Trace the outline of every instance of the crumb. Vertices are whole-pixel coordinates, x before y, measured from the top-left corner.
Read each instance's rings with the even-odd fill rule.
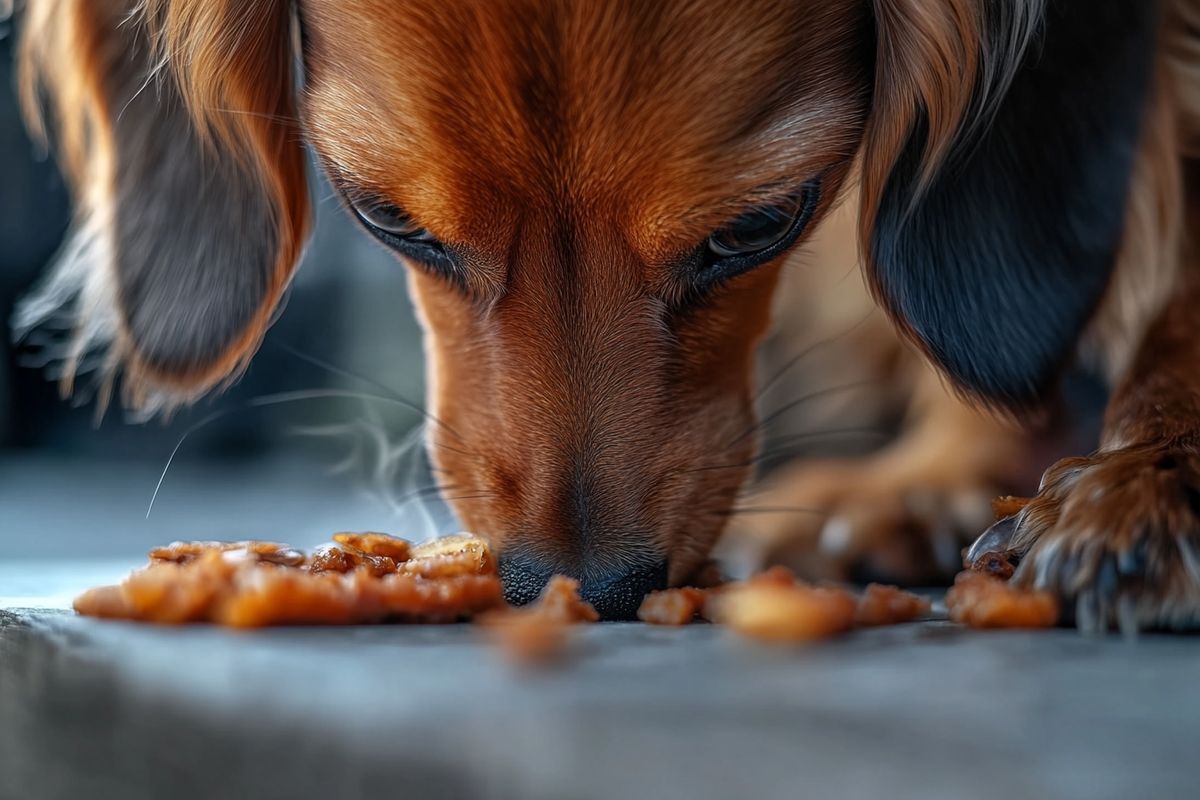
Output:
[[[578,581],[564,576],[553,576],[547,584],[538,600],[528,606],[497,611],[479,617],[479,622],[487,628],[490,636],[509,660],[524,666],[542,666],[559,660],[565,652],[571,628],[576,624],[597,622],[600,617],[592,606],[578,596]]]
[[[1031,498],[1010,496],[1003,496],[992,499],[991,506],[994,517],[997,521],[1013,516],[1020,512],[1031,500]]]
[[[795,582],[789,573],[770,571],[745,582],[734,585],[714,594],[704,612],[714,620],[747,637],[774,642],[805,642],[832,637],[849,631],[854,625],[857,602],[853,595],[840,589],[817,587]]]
[[[929,601],[893,586],[872,583],[868,585],[858,601],[854,623],[859,626],[879,626],[892,625],[910,621],[929,613],[931,605]]]
[[[657,625],[678,626],[689,624],[702,612],[708,593],[703,589],[692,587],[685,587],[651,592],[645,596],[637,612],[638,619],[645,623]]]
[[[946,604],[952,620],[976,628],[1042,628],[1056,625],[1059,618],[1058,602],[1053,595],[1045,592],[1022,590],[993,575],[976,571],[961,572],[956,578],[954,586],[946,593]]]

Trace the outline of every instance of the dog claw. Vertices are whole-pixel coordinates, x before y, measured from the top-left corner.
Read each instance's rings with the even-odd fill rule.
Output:
[[[968,549],[965,560],[968,565],[975,565],[981,558],[990,553],[1008,553],[1013,539],[1018,529],[1018,522],[1020,515],[1014,515],[1000,520],[989,527]]]

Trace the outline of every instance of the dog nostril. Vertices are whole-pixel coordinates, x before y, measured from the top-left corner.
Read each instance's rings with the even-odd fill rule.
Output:
[[[667,563],[663,561],[656,564],[642,566],[615,575],[605,576],[599,581],[583,581],[580,591],[581,596],[594,607],[604,620],[629,620],[634,619],[644,597],[649,592],[665,588],[667,583]]]
[[[498,561],[498,571],[503,585],[506,601],[514,605],[525,605],[537,599],[553,573],[543,569],[530,560],[521,556],[501,555]]]
[[[580,593],[583,599],[590,603],[604,620],[628,620],[634,618],[645,594],[667,587],[667,563],[662,561],[593,577],[589,576],[580,580]],[[501,555],[498,568],[508,602],[515,605],[524,605],[536,599],[550,578],[557,571],[545,569],[528,558],[517,555]]]

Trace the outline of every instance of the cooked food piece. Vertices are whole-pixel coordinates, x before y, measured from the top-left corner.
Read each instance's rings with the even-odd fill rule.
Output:
[[[816,587],[794,582],[783,582],[783,574],[776,572],[766,577],[761,576],[714,593],[704,612],[716,622],[726,625],[744,636],[770,642],[803,642],[832,637],[850,630],[854,625],[857,603],[853,595],[840,589]]]
[[[371,555],[389,558],[396,562],[406,561],[410,558],[412,549],[410,543],[406,540],[385,534],[373,532],[360,533],[346,532],[333,534],[333,540],[337,543],[348,549]]]
[[[213,606],[209,615],[209,621],[235,627],[257,627],[293,624],[331,625],[373,621],[382,616],[376,607],[356,606],[356,596],[346,576],[334,571],[314,573],[286,570],[249,570],[236,576],[224,594]]]
[[[490,635],[510,660],[522,665],[544,665],[559,659],[565,650],[571,627],[580,623],[598,622],[599,615],[591,605],[581,599],[578,593],[578,582],[564,576],[553,576],[547,584],[538,600],[528,606],[492,612],[479,617],[479,622],[488,628]]]
[[[87,615],[165,623],[212,622],[241,627],[292,624],[348,624],[390,621],[447,623],[504,605],[502,586],[495,573],[477,574],[466,571],[467,557],[459,557],[457,574],[445,570],[446,561],[439,562],[440,575],[397,574],[397,557],[408,556],[407,542],[380,534],[338,534],[338,542],[317,549],[310,560],[287,546],[260,542],[183,542],[152,551],[149,565],[132,573],[119,585],[88,590],[74,602],[77,612]],[[475,565],[491,563],[483,541],[456,536],[453,544],[433,558],[446,559],[466,551]]]
[[[445,580],[432,581],[415,576],[391,574],[378,577],[363,568],[347,573],[308,574],[282,570],[258,570],[239,574],[235,591],[215,609],[214,621],[237,627],[255,627],[296,624],[351,624],[387,621],[431,623],[453,622],[502,605],[503,593],[498,580],[490,576],[461,576]]]
[[[598,622],[599,615],[592,606],[581,598],[578,593],[579,585],[577,580],[564,576],[558,575],[551,578],[536,602],[522,609],[517,609],[514,613],[538,614],[568,624]]]
[[[132,618],[133,614],[130,610],[124,594],[125,585],[105,585],[87,589],[73,601],[73,607],[78,613],[88,616],[116,619],[125,618]]]
[[[1045,592],[1022,590],[999,578],[983,572],[968,571],[960,573],[946,596],[946,604],[952,620],[976,628],[1042,628],[1056,625],[1059,618],[1058,602],[1053,595]]]
[[[710,591],[702,613],[705,618],[741,629],[749,635],[785,641],[805,641],[834,635],[856,627],[891,625],[911,621],[929,612],[930,602],[893,586],[870,584],[859,598],[835,586],[813,586],[797,581],[790,569],[773,567],[742,582],[730,584]],[[726,603],[726,597],[733,597],[733,605]]]
[[[177,563],[186,563],[203,554],[214,551],[231,554],[230,557],[244,556],[271,563],[287,566],[302,566],[305,562],[304,553],[287,545],[263,541],[236,541],[230,542],[208,541],[178,541],[169,545],[152,549],[149,553],[150,561],[165,561]]]
[[[510,661],[521,666],[540,666],[549,664],[560,659],[565,652],[569,634],[570,624],[543,615],[516,611],[502,611],[484,616],[478,622],[487,629],[490,638],[499,646],[501,653]]]
[[[992,576],[1001,580],[1007,581],[1015,573],[1015,568],[1006,555],[998,552],[987,552],[968,565],[969,570],[975,572]]]
[[[859,626],[883,626],[908,622],[929,613],[931,605],[929,601],[893,586],[872,583],[868,585],[859,600],[855,616],[855,624]]]
[[[638,619],[649,624],[673,626],[685,625],[694,621],[703,609],[707,596],[707,590],[691,587],[685,587],[652,592],[645,597],[637,612]]]
[[[781,565],[776,565],[752,576],[742,583],[729,584],[728,586],[733,587],[747,584],[757,586],[793,586],[797,584],[797,579],[793,571]]]
[[[486,542],[469,534],[457,534],[426,542],[412,547],[409,560],[399,565],[399,572],[431,578],[440,578],[471,574],[496,574],[496,566]]]
[[[131,619],[170,624],[204,621],[217,597],[225,588],[234,572],[244,568],[254,568],[255,561],[225,558],[229,550],[211,549],[206,551],[198,551],[184,563],[158,561],[132,573],[118,586],[99,587],[87,591],[75,600],[74,609],[82,614],[101,617]],[[269,564],[262,569],[281,569]]]
[[[991,503],[993,514],[996,520],[1000,520],[1018,514],[1031,500],[1031,498],[1010,496],[1002,496],[993,499]]]
[[[698,612],[700,619],[709,622],[720,622],[717,618],[718,612],[719,597],[724,593],[731,590],[748,586],[778,586],[789,587],[798,584],[794,573],[788,568],[781,565],[775,565],[744,580],[724,582],[706,590],[704,599]]]
[[[320,546],[314,550],[308,561],[308,568],[311,573],[331,572],[336,573],[346,573],[359,568],[365,569],[376,577],[397,572],[397,564],[393,559],[386,556],[374,555],[333,544]]]

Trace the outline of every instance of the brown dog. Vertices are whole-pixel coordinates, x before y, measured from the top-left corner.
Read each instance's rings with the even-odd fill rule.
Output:
[[[871,0],[572,2],[565,0],[259,0],[31,0],[25,49],[30,102],[47,93],[81,208],[78,234],[46,290],[26,307],[24,323],[67,303],[80,313],[78,352],[105,343],[130,401],[146,407],[188,401],[239,371],[259,343],[305,241],[305,141],[365,228],[404,259],[428,339],[432,458],[454,484],[478,491],[455,506],[465,525],[493,537],[514,599],[529,597],[554,572],[574,573],[608,616],[628,615],[646,588],[683,581],[708,555],[744,482],[755,451],[752,368],[781,266],[858,178],[857,224],[872,292],[903,334],[974,402],[1023,415],[1041,408],[1063,366],[1081,347],[1098,356],[1116,386],[1100,451],[1053,467],[1010,544],[1024,559],[1017,577],[1075,601],[1082,624],[1186,624],[1200,620],[1200,371],[1200,279],[1184,230],[1195,207],[1189,183],[1200,120],[1200,4],[1194,0]],[[903,456],[873,475],[920,475],[974,433],[980,417],[967,414]]]

